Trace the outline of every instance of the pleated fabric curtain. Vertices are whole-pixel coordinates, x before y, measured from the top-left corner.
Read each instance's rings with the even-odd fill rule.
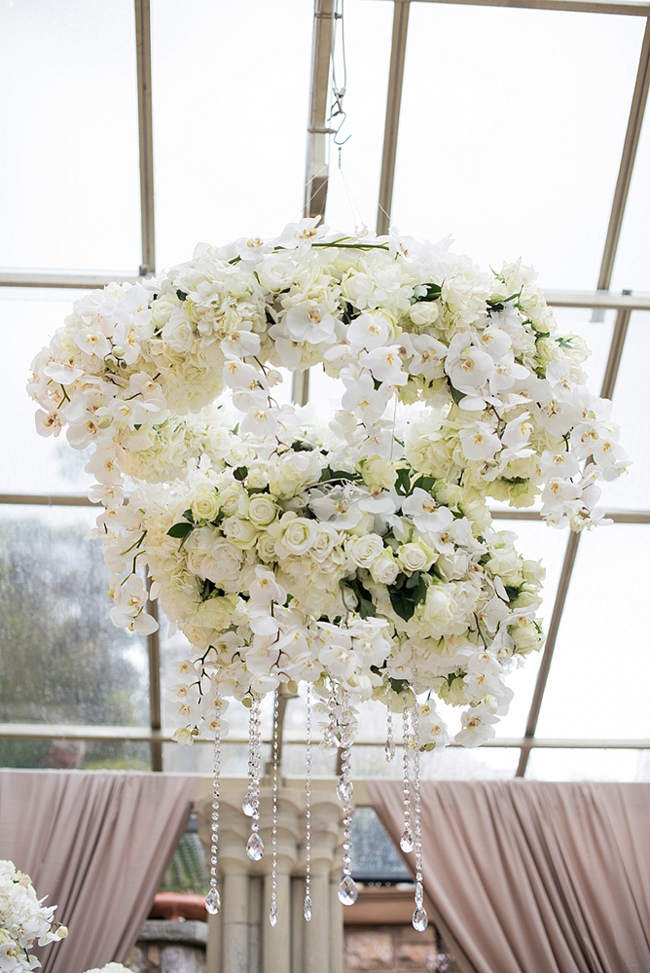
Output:
[[[650,973],[650,783],[551,783],[514,780],[503,782],[422,782],[422,812],[425,891],[433,907],[431,918],[454,951],[463,973]],[[403,794],[401,781],[367,780],[369,795],[380,819],[397,845],[404,826]],[[404,859],[413,868],[412,854]]]
[[[123,961],[132,947],[186,824],[200,779],[177,775],[109,771],[105,772],[2,770],[0,774],[0,858],[12,860],[18,868],[31,876],[39,898],[47,894],[47,904],[59,904],[54,917],[69,927],[69,938],[35,951],[43,964],[43,973],[79,973],[112,961]]]

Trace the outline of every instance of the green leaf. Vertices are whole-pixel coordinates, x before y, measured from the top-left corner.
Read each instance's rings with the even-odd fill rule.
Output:
[[[466,397],[466,394],[461,392],[454,387],[450,384],[450,392],[453,399],[456,404],[459,404],[462,399]]]
[[[505,591],[508,598],[509,602],[515,601],[519,595],[520,591],[519,588],[513,586],[505,585]]]
[[[410,478],[409,471],[405,468],[401,468],[397,470],[397,475],[395,485],[396,492],[402,496],[407,496],[410,492]]]
[[[186,539],[193,529],[193,525],[189,523],[176,523],[168,530],[167,535],[176,538]]]
[[[421,475],[412,485],[412,490],[418,487],[429,493],[430,493],[436,483],[436,479],[434,477],[427,475]]]
[[[370,593],[358,578],[354,578],[345,582],[345,583],[357,598],[357,609],[362,618],[373,617],[376,615],[376,609]]]
[[[241,482],[245,479],[248,474],[248,468],[244,466],[235,469],[233,474],[235,479]]]
[[[388,591],[392,607],[396,614],[405,621],[409,621],[412,617],[415,611],[415,604],[409,599],[404,598],[399,591],[394,591],[391,586]]]
[[[184,302],[187,298],[187,293],[179,289],[176,289],[176,294],[178,298],[181,302]]]
[[[327,467],[323,469],[319,482],[327,482],[331,480],[355,480],[359,479],[358,474],[340,470],[331,470]]]
[[[192,512],[190,508],[188,508],[188,509],[184,511],[182,516],[188,521],[192,524],[194,524],[194,517]]]
[[[306,451],[313,451],[314,447],[306,442],[299,440],[295,440],[291,445],[291,449],[297,452]]]
[[[440,299],[442,290],[441,285],[432,283],[425,285],[421,285],[426,287],[426,293],[416,299],[415,303],[420,302],[432,302]]]
[[[395,679],[389,676],[389,680],[392,690],[397,693],[400,693],[408,689],[408,681],[406,680]]]

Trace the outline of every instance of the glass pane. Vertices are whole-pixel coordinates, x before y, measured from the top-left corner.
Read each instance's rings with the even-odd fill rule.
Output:
[[[159,890],[205,895],[209,887],[209,867],[206,859],[205,850],[199,837],[196,816],[191,813],[187,828],[183,835],[168,867]]]
[[[250,0],[246,3],[206,0],[191,0],[184,4],[180,31],[177,0],[152,0],[152,34],[154,134],[158,266],[189,260],[198,241],[222,244],[242,236],[276,236],[287,222],[302,216],[305,150],[307,135],[313,5],[302,0]]]
[[[650,170],[650,123],[647,108],[642,128],[618,248],[612,281],[612,290],[630,289],[636,291],[650,291],[650,262],[648,258],[648,244],[647,229],[650,224],[650,185],[647,175]]]
[[[559,738],[634,739],[648,736],[647,688],[650,683],[650,664],[644,618],[639,608],[647,601],[646,573],[650,534],[649,526],[615,525],[582,535],[541,711],[537,733],[539,737]]]
[[[99,543],[82,540],[93,524],[92,511],[78,509],[1,506],[0,511],[0,680],[0,722],[63,724],[148,725],[148,657],[145,640],[113,625],[108,615],[107,578]]]
[[[25,267],[135,269],[140,265],[140,218],[135,26],[132,0],[57,0],[33,0],[29,3],[4,3],[2,8],[0,38],[0,112],[5,150],[0,157],[0,201],[4,232],[0,233],[0,266]]]
[[[458,239],[458,249],[471,255],[481,265],[499,267],[504,259],[534,264],[545,287],[594,288],[597,279],[632,96],[644,24],[636,18],[544,11],[499,9],[424,3],[412,5],[399,137],[393,217],[402,232],[437,240],[450,233]]]
[[[421,775],[423,779],[508,779],[514,777],[518,763],[520,750],[516,748],[486,747],[467,749],[460,747],[450,747],[438,754],[434,752],[422,754]],[[387,765],[382,746],[366,747],[355,745],[352,754],[352,771],[355,778],[378,777],[401,778],[401,763],[398,757]]]
[[[29,398],[26,391],[31,362],[44,345],[48,344],[54,332],[72,310],[72,304],[83,292],[68,290],[13,288],[1,288],[0,293],[0,328],[6,353],[12,367],[6,369],[0,388],[0,408],[7,419],[3,426],[4,461],[0,468],[0,493],[16,493],[49,495],[58,494],[85,495],[93,481],[83,468],[88,459],[87,453],[72,449],[63,434],[56,438],[39,436],[36,431],[34,416],[39,406]]]
[[[629,474],[603,486],[602,503],[610,510],[624,509],[648,510],[650,506],[650,425],[647,420],[650,413],[650,383],[648,379],[647,360],[650,353],[650,312],[636,312],[632,316],[624,347],[620,370],[614,391],[612,417],[621,426],[621,441],[631,460]]]
[[[198,773],[208,776],[212,776],[213,760],[213,746],[208,743],[196,743],[191,746],[181,746],[175,743],[163,743],[163,767],[165,772],[192,773]],[[221,747],[221,777],[234,776],[246,777],[248,769],[248,748],[246,744],[235,744],[224,741]],[[264,766],[270,756],[270,748],[265,744],[262,748],[262,765]]]
[[[376,813],[373,807],[360,807],[355,809],[352,826],[352,860],[353,876],[357,881],[370,882],[395,882],[412,881],[412,876]]]
[[[540,748],[532,750],[526,772],[526,778],[537,780],[570,781],[590,780],[601,781],[650,781],[650,755],[648,751],[608,749],[593,750],[581,749],[546,749]]]
[[[341,141],[351,136],[342,149],[340,169],[338,162],[338,149],[331,147],[330,169],[326,221],[333,228],[350,230],[363,223],[374,231],[376,224],[384,132],[392,30],[393,5],[382,0],[364,0],[364,2],[347,4],[345,8],[345,43],[347,54],[347,83],[344,105],[348,116],[339,136]],[[337,82],[343,83],[337,72]]]
[[[89,741],[64,739],[38,740],[0,739],[0,767],[62,769],[103,770],[107,769],[143,771],[151,769],[151,755],[150,746],[146,743],[122,741]]]

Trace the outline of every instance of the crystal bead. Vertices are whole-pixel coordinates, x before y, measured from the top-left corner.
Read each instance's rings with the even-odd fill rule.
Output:
[[[419,932],[424,932],[428,925],[428,917],[426,911],[421,907],[417,907],[413,913],[412,924],[414,929]]]
[[[422,907],[423,903],[424,896],[423,887],[421,882],[417,882],[415,888],[415,902],[418,907]]]
[[[342,904],[348,906],[352,905],[356,902],[358,895],[358,890],[356,885],[351,876],[346,875],[341,882],[338,889],[338,898]]]
[[[336,790],[337,796],[341,802],[345,803],[349,801],[353,792],[353,786],[351,781],[344,778],[342,778],[339,782]]]
[[[205,901],[206,907],[206,911],[211,915],[215,915],[219,913],[220,909],[220,896],[217,887],[212,887],[209,891]]]
[[[270,909],[269,916],[269,921],[272,927],[276,926],[278,917],[277,912],[277,906],[275,902],[273,902]]]
[[[307,922],[311,921],[312,917],[312,901],[310,895],[306,895],[304,900],[303,911],[304,918]]]
[[[252,797],[252,796],[249,792],[244,799],[242,803],[242,811],[246,816],[251,817],[255,814],[256,806],[255,802]]]
[[[264,852],[264,845],[258,833],[252,833],[247,841],[246,852],[249,858],[254,861],[258,861],[262,859]]]
[[[386,761],[390,762],[394,759],[396,750],[394,741],[391,737],[385,744],[384,752]]]
[[[400,839],[400,847],[403,852],[408,853],[412,852],[415,846],[415,842],[414,837],[410,829],[406,828]]]

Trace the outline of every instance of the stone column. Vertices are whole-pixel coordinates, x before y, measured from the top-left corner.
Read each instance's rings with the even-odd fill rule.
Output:
[[[262,788],[260,824],[265,851],[261,862],[251,862],[244,849],[250,830],[250,819],[243,815],[240,804],[245,792],[245,782],[224,782],[220,809],[219,856],[221,913],[210,919],[207,973],[342,973],[342,907],[335,894],[340,876],[337,868],[341,830],[341,806],[332,790],[313,789],[311,812],[311,891],[313,918],[309,923],[303,919],[305,861],[304,792],[301,788],[281,787],[278,794],[277,900],[278,920],[275,927],[270,925],[272,848],[272,791],[267,787]],[[200,836],[209,854],[211,801],[197,801],[196,809]]]
[[[330,890],[330,876],[335,854],[340,838],[340,826],[341,812],[339,802],[333,794],[320,794],[316,792],[312,796],[311,819],[311,891],[313,918],[309,923],[305,923],[303,932],[304,942],[304,959],[303,968],[306,973],[330,973],[330,931],[331,913]],[[304,871],[304,814],[302,824],[301,871]]]

